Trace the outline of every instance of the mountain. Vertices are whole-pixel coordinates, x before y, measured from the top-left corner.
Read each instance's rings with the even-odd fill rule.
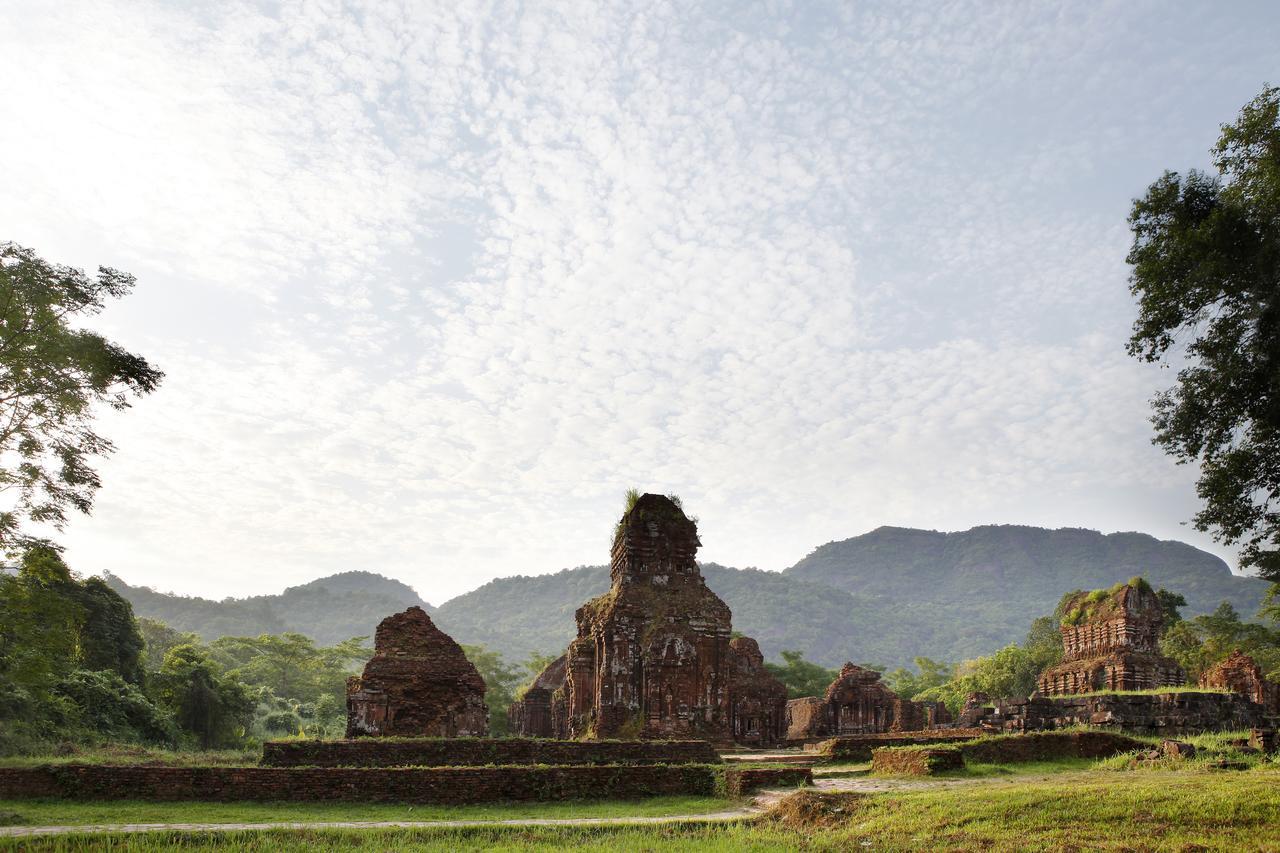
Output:
[[[1018,638],[1033,617],[1050,612],[1066,591],[1105,587],[1141,574],[1154,586],[1183,594],[1187,601],[1184,617],[1210,612],[1225,599],[1247,618],[1254,616],[1269,585],[1258,579],[1235,576],[1222,559],[1181,542],[1158,540],[1146,534],[1127,532],[1104,535],[1096,531],[1071,528],[1055,529],[1007,525],[976,527],[967,531],[948,533],[885,526],[858,537],[824,545],[784,572],[784,576],[848,591],[875,595],[890,609],[904,603],[928,610],[939,623],[955,625],[951,659],[969,656],[998,639],[1005,643]]]
[[[116,575],[108,574],[104,578],[110,586],[130,601],[137,616],[157,619],[179,630],[195,632],[208,642],[222,636],[255,636],[259,634],[295,631],[309,635],[320,645],[329,645],[354,636],[371,637],[378,622],[387,615],[417,605],[431,612],[434,608],[422,600],[412,588],[401,582],[365,571],[350,571],[322,578],[303,585],[288,588],[281,594],[217,601],[158,592],[146,587],[132,587]]]
[[[1184,616],[1206,613],[1228,600],[1245,618],[1255,615],[1267,583],[1233,575],[1221,559],[1191,546],[1135,533],[1102,534],[1095,531],[987,525],[952,534],[886,526],[854,538],[821,546],[785,572],[774,572],[701,564],[707,585],[730,605],[735,629],[756,638],[768,659],[776,659],[782,649],[800,649],[809,659],[834,667],[847,660],[889,667],[908,665],[916,655],[954,661],[975,657],[1024,638],[1032,619],[1051,612],[1065,592],[1108,586],[1141,573],[1154,585],[1182,593],[1188,601]],[[268,596],[218,602],[167,595],[108,579],[134,606],[135,612],[205,636],[299,630],[326,644],[352,636],[368,636],[381,618],[413,604],[426,606],[409,586],[369,572],[347,572]],[[534,653],[559,654],[575,634],[574,612],[584,601],[609,589],[607,566],[585,566],[552,574],[500,578],[432,609],[434,621],[460,643],[483,644],[518,662]]]

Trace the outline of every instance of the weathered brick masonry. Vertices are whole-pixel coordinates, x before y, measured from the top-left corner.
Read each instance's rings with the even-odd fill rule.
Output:
[[[485,683],[454,639],[438,629],[424,610],[415,606],[382,620],[375,632],[375,652],[360,676],[353,676],[348,680],[347,695],[348,714],[347,737],[368,736],[464,737],[485,735],[488,731],[488,710],[484,701]]]
[[[526,765],[540,764],[561,765],[685,763],[715,764],[722,760],[707,741],[605,741],[583,742],[546,740],[526,738],[501,739],[363,739],[340,741],[274,741],[263,744],[263,765],[277,767],[360,767]]]
[[[1038,681],[1038,692],[1048,695],[1061,695],[1106,690],[1139,690],[1182,685],[1186,675],[1176,662],[1160,653],[1158,644],[1163,615],[1159,599],[1147,584],[1140,580],[1113,589],[1079,593],[1064,605],[1065,614],[1060,629],[1064,650],[1063,661],[1042,673]]]
[[[1012,732],[1052,730],[1081,725],[1113,728],[1120,731],[1142,734],[1186,734],[1215,731],[1240,730],[1272,725],[1275,718],[1267,715],[1263,707],[1238,694],[1203,692],[1176,692],[1159,694],[1103,694],[1088,696],[1042,696],[997,702],[992,711],[982,718],[981,725],[990,730]]]
[[[713,795],[723,770],[714,766],[688,765],[443,768],[285,768],[171,767],[62,765],[27,768],[0,768],[0,799],[55,797],[79,799],[120,799],[166,801],[241,801],[245,800],[311,802],[326,801],[460,804],[515,800],[548,800],[639,797],[654,795]]]
[[[761,788],[790,788],[812,784],[813,780],[812,771],[808,768],[793,768],[732,768],[724,771],[726,793],[732,796],[740,796]]]
[[[981,729],[956,730],[951,729],[932,732],[923,732],[907,734],[874,734],[836,737],[817,744],[816,753],[821,757],[836,760],[867,761],[871,759],[874,748],[897,747],[959,742],[974,739],[986,733]]]

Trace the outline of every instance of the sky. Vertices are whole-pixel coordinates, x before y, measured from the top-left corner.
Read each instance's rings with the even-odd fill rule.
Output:
[[[780,571],[822,544],[888,525],[954,530],[994,523],[1141,531],[1235,556],[1186,524],[1197,508],[1194,467],[1178,466],[1150,443],[1149,400],[1177,370],[1132,360],[1124,348],[1135,313],[1125,263],[1128,207],[1164,169],[1206,168],[1219,127],[1279,74],[1280,6],[1270,2],[611,3],[399,2],[174,3],[0,0],[0,68],[7,117],[0,121],[0,234],[57,263],[131,271],[138,287],[91,323],[168,374],[158,392],[98,422],[118,450],[98,467],[104,483],[91,517],[75,516],[59,537],[75,570],[212,598],[269,593],[340,570],[371,570],[405,581],[436,605],[496,577],[604,563],[626,488],[677,494],[700,521],[703,560]]]

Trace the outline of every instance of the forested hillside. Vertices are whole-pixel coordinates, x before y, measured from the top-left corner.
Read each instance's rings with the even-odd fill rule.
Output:
[[[223,636],[256,636],[260,634],[293,631],[306,634],[322,645],[331,645],[356,636],[372,637],[373,630],[382,617],[415,605],[434,610],[404,583],[369,572],[352,571],[321,578],[306,584],[288,588],[281,594],[217,601],[158,592],[146,587],[132,587],[119,577],[108,574],[105,578],[110,586],[130,601],[137,615],[161,621],[178,630],[196,633],[204,640],[211,641]]]
[[[991,526],[952,534],[886,527],[855,538],[821,546],[790,569],[780,573],[703,564],[707,584],[732,608],[735,628],[758,639],[768,659],[777,660],[781,649],[799,649],[810,659],[833,667],[850,660],[890,667],[909,664],[918,655],[954,661],[985,654],[1023,638],[1033,618],[1050,612],[1065,591],[1105,587],[1138,575],[1187,597],[1186,617],[1210,612],[1225,599],[1247,618],[1256,613],[1267,583],[1233,576],[1222,560],[1188,545],[1134,533],[1104,535],[1089,530]],[[289,589],[279,595],[218,602],[165,595],[110,579],[113,586],[133,603],[136,612],[207,638],[297,630],[327,645],[354,636],[369,636],[381,617],[415,603],[427,607],[409,586],[368,572],[348,572]],[[609,587],[607,567],[594,565],[541,576],[516,576],[494,580],[431,611],[438,624],[462,643],[483,645],[516,662],[534,653],[559,654],[574,634],[574,610]]]

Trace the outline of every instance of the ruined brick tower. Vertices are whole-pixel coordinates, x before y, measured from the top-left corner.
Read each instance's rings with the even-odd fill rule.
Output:
[[[1185,684],[1185,673],[1175,661],[1160,654],[1158,644],[1163,615],[1158,598],[1145,581],[1137,579],[1110,589],[1078,594],[1067,602],[1060,630],[1064,648],[1063,662],[1043,672],[1038,681],[1038,692],[1049,695],[1060,695],[1107,690],[1138,690]]]
[[[568,648],[565,694],[570,737],[618,738],[700,737],[716,742],[729,742],[732,737],[729,688],[731,616],[728,606],[706,586],[695,560],[699,542],[696,525],[672,499],[661,495],[643,494],[617,524],[612,550],[610,591],[586,603],[576,612],[578,635]]]
[[[488,733],[488,710],[484,701],[485,683],[453,638],[438,629],[423,609],[415,606],[386,618],[376,627],[375,652],[360,676],[348,678],[347,695],[348,714],[347,737],[366,736],[443,737],[482,736]]]

